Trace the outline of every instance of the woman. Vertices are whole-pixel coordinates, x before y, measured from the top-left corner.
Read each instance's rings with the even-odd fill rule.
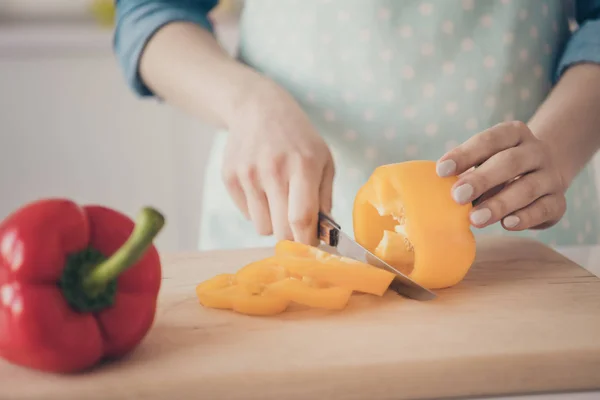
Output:
[[[275,239],[289,238],[308,243],[314,241],[317,210],[329,212],[350,232],[353,196],[377,165],[412,159],[438,159],[438,175],[462,175],[452,194],[457,202],[465,203],[481,197],[470,217],[476,232],[536,235],[539,240],[554,245],[599,243],[598,199],[592,167],[588,163],[600,144],[600,1],[520,0],[367,1],[359,0],[247,0],[242,14],[239,58],[231,59],[217,44],[207,15],[217,1],[199,0],[117,0],[116,52],[129,84],[139,96],[155,96],[220,127],[207,166],[199,248],[206,249],[271,245]],[[573,35],[569,32],[568,17],[573,13],[580,27]]]

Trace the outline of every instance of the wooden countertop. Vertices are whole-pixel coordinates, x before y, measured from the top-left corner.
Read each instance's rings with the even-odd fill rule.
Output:
[[[486,238],[479,241],[476,263],[464,281],[455,287],[439,291],[439,299],[422,303],[402,298],[390,292],[383,298],[356,294],[346,310],[339,312],[293,309],[277,317],[253,318],[224,311],[205,309],[198,304],[194,291],[197,283],[219,272],[234,271],[246,263],[269,254],[270,249],[164,255],[164,277],[157,320],[151,332],[136,351],[124,360],[105,365],[91,373],[74,376],[59,376],[35,372],[0,362],[0,399],[133,399],[197,398],[208,399],[380,399],[475,397],[600,389],[600,279],[547,247],[530,240],[510,238]]]

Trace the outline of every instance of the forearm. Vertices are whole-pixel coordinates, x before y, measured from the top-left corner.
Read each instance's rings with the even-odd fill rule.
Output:
[[[600,147],[600,65],[589,63],[572,66],[566,71],[548,97],[528,123],[530,128],[535,135],[549,145],[562,172],[567,187],[579,172],[591,159]]]
[[[192,23],[184,22],[172,22],[157,31],[148,42],[140,59],[139,69],[141,78],[151,90],[166,101],[197,117],[219,126],[226,127],[235,115],[235,111],[240,103],[247,101],[247,97],[254,92],[255,87],[264,84],[266,80],[258,73],[233,59],[223,50],[210,32]]]

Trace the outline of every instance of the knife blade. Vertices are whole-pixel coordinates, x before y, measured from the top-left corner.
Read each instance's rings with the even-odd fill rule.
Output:
[[[336,223],[333,219],[320,211],[319,215],[318,234],[319,238],[329,246],[334,248],[340,255],[346,257],[392,272],[396,276],[389,288],[401,295],[413,299],[421,301],[431,300],[437,297],[436,294],[415,282],[392,266],[379,258],[345,234],[341,229],[340,225]]]

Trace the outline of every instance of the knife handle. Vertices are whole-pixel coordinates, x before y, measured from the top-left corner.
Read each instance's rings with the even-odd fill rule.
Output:
[[[328,245],[332,247],[337,247],[339,240],[339,232],[341,228],[331,217],[322,212],[319,212],[318,219],[318,238],[324,242]]]

